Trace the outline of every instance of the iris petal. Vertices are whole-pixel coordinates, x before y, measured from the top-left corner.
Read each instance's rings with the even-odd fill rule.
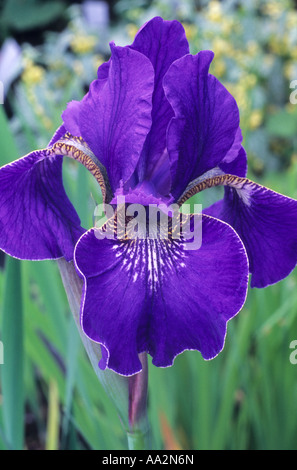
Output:
[[[47,259],[56,259],[63,256],[68,260],[72,260],[74,246],[78,238],[84,231],[80,225],[80,220],[68,198],[63,187],[62,178],[62,157],[47,158],[47,150],[33,152],[21,159],[0,168],[0,248],[10,255],[22,259],[38,260]]]
[[[295,267],[297,262],[297,201],[269,189],[245,178],[240,178],[233,175],[220,175],[212,178],[206,179],[193,186],[184,194],[179,202],[181,205],[193,195],[207,188],[221,185],[225,186],[225,197],[203,211],[204,213],[224,221],[234,228],[242,240],[248,253],[251,276],[251,286],[261,288],[279,281],[286,277]]]
[[[186,55],[173,63],[164,78],[164,87],[166,96],[174,110],[175,116],[169,124],[167,142],[169,154],[172,164],[173,189],[172,193],[177,199],[186,187],[188,183],[221,163],[228,153],[233,145],[237,135],[239,126],[239,112],[235,100],[217,79],[208,73],[209,67],[213,57],[213,53],[209,51],[201,51],[196,56]]]
[[[183,26],[177,21],[166,21],[159,17],[155,17],[143,26],[137,34],[131,48],[140,52],[149,58],[154,67],[155,75],[155,81],[153,97],[152,118],[152,127],[146,139],[138,169],[140,179],[149,178],[165,149],[166,145],[166,133],[169,122],[174,114],[172,109],[168,101],[165,96],[163,86],[163,78],[172,63],[177,59],[189,53],[189,46]],[[168,172],[170,171],[169,162],[168,163]]]
[[[117,240],[97,239],[94,228],[83,235],[77,244],[75,252],[75,260],[78,271],[84,278],[85,285],[81,316],[82,329],[90,338],[104,346],[104,358],[100,364],[124,375],[130,375],[138,372],[142,368],[137,354],[146,350],[153,358],[153,362],[156,366],[165,367],[172,365],[175,357],[186,349],[195,349],[200,351],[205,359],[210,359],[217,355],[223,347],[225,338],[227,321],[241,309],[246,297],[248,274],[248,266],[246,253],[242,243],[230,226],[210,217],[202,216],[203,243],[200,249],[186,251],[181,240],[166,240],[150,239],[121,241]]]
[[[67,156],[83,164],[96,179],[101,189],[103,201],[104,203],[108,202],[109,203],[112,198],[112,192],[107,174],[106,169],[92,152],[84,140],[80,137],[75,137],[68,133],[66,134],[53,144],[48,152],[48,156],[57,154],[60,155]]]
[[[297,201],[254,183],[250,183],[245,189],[239,192],[231,188],[226,188],[224,199],[209,208],[205,212],[227,222],[233,226],[243,241],[249,257],[251,277],[251,287],[261,288],[275,283],[286,277],[295,268],[297,261]]]
[[[113,191],[119,187],[121,181],[125,183],[131,176],[138,162],[143,145],[151,126],[152,97],[154,84],[154,69],[149,59],[142,54],[127,47],[117,47],[111,43],[111,50],[112,54],[107,79],[97,79],[90,85],[90,90],[81,103],[79,118],[79,128],[82,136],[102,164],[106,167]]]
[[[236,157],[231,161],[225,161],[225,159],[219,164],[219,168],[226,174],[230,174],[235,175],[241,177],[246,177],[247,173],[248,166],[247,163],[247,155],[245,149],[241,147]]]
[[[72,134],[74,136],[80,136],[81,132],[79,126],[79,115],[81,107],[81,103],[82,102],[73,100],[67,104],[67,107],[62,114],[62,120],[63,118],[64,125],[68,132]]]
[[[223,159],[219,164],[219,168],[225,173],[234,175],[242,177],[246,177],[247,173],[247,156],[245,150],[242,145],[242,141],[243,139],[240,127],[238,128],[233,145],[232,146],[226,155]]]
[[[0,248],[12,256],[22,259],[38,260],[64,257],[68,261],[73,259],[74,246],[84,230],[81,226],[79,218],[67,196],[63,186],[62,173],[62,162],[63,156],[67,156],[80,162],[92,173],[97,180],[101,188],[104,202],[112,197],[105,169],[97,160],[83,140],[72,136],[68,133],[65,134],[65,127],[61,126],[56,133],[50,143],[48,148],[36,151],[20,159],[5,166],[0,169]]]

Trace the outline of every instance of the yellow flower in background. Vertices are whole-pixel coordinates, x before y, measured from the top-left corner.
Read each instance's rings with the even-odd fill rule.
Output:
[[[186,36],[188,39],[189,40],[193,40],[197,34],[198,33],[198,29],[196,26],[196,25],[188,23],[182,23],[185,30]]]
[[[245,76],[243,80],[247,88],[248,89],[252,89],[257,83],[257,76],[254,74],[250,73]]]
[[[235,99],[240,110],[240,112],[243,119],[243,114],[248,110],[249,104],[249,100],[246,87],[242,81],[235,83],[228,82],[224,82],[224,85],[231,95],[233,95]]]
[[[212,65],[212,72],[216,77],[220,78],[225,74],[226,70],[226,65],[224,61],[225,60],[219,59],[214,61]]]
[[[263,62],[265,66],[270,68],[272,67],[274,62],[274,58],[273,54],[269,53],[265,55],[263,59]]]
[[[225,80],[224,85],[231,95],[235,97],[235,85],[234,83],[226,82]]]
[[[266,15],[271,17],[275,19],[278,19],[286,9],[286,5],[283,4],[286,2],[280,1],[270,1],[270,2],[263,6],[263,11]]]
[[[135,36],[138,31],[139,27],[132,23],[129,23],[126,27],[127,33],[129,37],[129,38],[133,40]]]
[[[257,42],[252,40],[247,42],[246,51],[249,56],[253,57],[257,55],[260,51],[260,48]]]
[[[65,65],[62,60],[52,60],[49,64],[49,69],[56,72],[57,71],[63,70],[63,69]]]
[[[225,39],[219,37],[215,37],[212,43],[212,49],[217,57],[223,55],[230,57],[234,54],[233,48],[231,42]]]
[[[207,11],[206,12],[206,18],[213,22],[220,22],[222,19],[222,8],[220,2],[219,2],[215,0],[211,0],[209,3]]]
[[[269,40],[269,44],[271,51],[277,55],[279,55],[283,56],[287,54],[290,54],[291,50],[290,40],[288,35],[289,34],[285,33],[281,36],[273,35]]]
[[[285,108],[288,113],[295,114],[296,112],[296,105],[289,102],[289,104],[288,102],[285,106]]]
[[[235,20],[231,17],[224,16],[220,25],[221,26],[221,30],[223,34],[224,35],[229,36],[232,30],[234,31],[238,31],[238,29],[240,26],[239,24],[235,22]]]
[[[30,60],[24,63],[26,64],[22,76],[22,81],[28,86],[37,84],[43,81],[45,73],[45,71],[42,67],[35,64]]]
[[[262,110],[258,109],[256,109],[252,111],[250,116],[249,123],[250,129],[254,130],[260,127],[263,121],[263,114]]]
[[[84,67],[81,61],[80,60],[77,60],[73,61],[73,69],[76,75],[78,76],[82,76],[84,73]]]
[[[297,46],[293,47],[290,50],[290,55],[292,58],[293,59],[297,61]],[[297,25],[296,28],[297,30]]]
[[[95,36],[89,36],[81,34],[80,34],[73,37],[70,43],[70,46],[74,53],[84,55],[82,54],[87,54],[93,51],[99,39]]]
[[[290,61],[286,63],[284,67],[284,76],[289,80],[293,79],[295,74],[296,71],[297,73],[297,68],[295,67],[295,63],[291,61]]]
[[[247,129],[256,129],[261,126],[264,118],[261,109],[252,109],[253,106],[260,107],[259,103],[255,104],[254,97],[271,92],[269,84],[266,86],[271,68],[275,66],[277,60],[279,65],[279,72],[289,81],[294,80],[297,69],[297,10],[294,9],[293,0],[255,0],[251,2],[256,8],[250,10],[245,6],[243,1],[239,7],[226,7],[222,0],[210,0],[203,2],[203,8],[189,8],[184,5],[195,4],[193,0],[183,2],[184,8],[180,9],[181,19],[187,36],[190,41],[191,53],[195,53],[203,48],[212,50],[215,54],[211,72],[222,80],[231,93],[236,99],[241,113],[243,122]],[[47,71],[35,63],[38,59],[30,60],[33,52],[28,51],[29,58],[25,64],[22,78],[24,83],[33,85],[42,82],[45,87],[45,73],[56,72],[50,84],[57,88],[63,88],[74,71],[78,79],[83,81],[85,77],[84,69],[85,61],[88,65],[87,70],[96,72],[98,67],[105,59],[98,54],[95,47],[99,39],[89,31],[84,31],[79,23],[69,23],[68,35],[71,49],[76,55],[72,60],[71,65],[58,59],[45,62],[47,66]],[[125,32],[132,42],[138,30],[138,24],[143,11],[139,9],[129,9],[125,21]],[[249,26],[242,20],[248,10],[255,18],[255,30],[250,34],[246,31]],[[155,0],[156,8],[160,10],[160,17],[163,10],[159,3]],[[168,13],[170,9],[164,6],[164,14]],[[267,29],[261,29],[265,22]],[[282,107],[287,107],[285,102]],[[27,87],[28,91],[33,87]],[[83,57],[84,53],[89,56]]]
[[[248,106],[248,98],[246,92],[246,91],[240,84],[236,86],[235,87],[235,97],[239,108],[241,113],[244,113],[246,110]]]
[[[261,173],[262,172],[264,168],[264,164],[263,163],[257,156],[253,155],[252,163],[253,171],[257,173]]]
[[[31,86],[28,86],[26,93],[31,110],[33,111],[39,122],[41,122],[43,127],[47,130],[49,131],[53,131],[54,125],[53,121],[49,118],[46,111],[44,106],[39,103],[37,96],[34,90]],[[25,81],[24,78],[24,73],[22,78],[26,85],[32,85],[32,82],[27,82],[27,81],[30,77],[31,70],[30,69],[28,74],[25,77]],[[46,95],[46,89],[44,89]]]
[[[286,18],[286,28],[290,30],[293,29],[297,28],[297,12],[295,11],[290,11]]]
[[[103,56],[99,54],[98,54],[93,57],[93,63],[94,71],[97,72],[98,68],[105,60]]]

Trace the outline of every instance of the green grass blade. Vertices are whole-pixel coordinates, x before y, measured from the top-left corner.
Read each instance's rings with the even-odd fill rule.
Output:
[[[59,450],[59,428],[60,424],[59,401],[59,395],[57,383],[52,379],[49,385],[48,412],[47,434],[46,443],[46,450]]]
[[[3,403],[3,414],[4,430],[6,438],[12,449],[22,449],[24,440],[24,397],[23,374],[23,316],[22,299],[21,270],[20,261],[9,257],[6,262],[6,281],[3,305],[3,313],[2,336],[4,347],[4,363],[1,368]]]
[[[80,338],[75,324],[71,316],[68,321],[69,323],[68,343],[66,359],[66,375],[65,398],[65,402],[63,422],[62,428],[63,434],[63,447],[67,446],[66,445],[66,440],[69,430],[73,396],[76,378],[77,366],[77,359],[80,343]]]
[[[1,166],[14,160],[19,157],[19,153],[13,137],[11,132],[5,112],[2,105],[0,108],[0,140],[1,144],[0,159],[0,166]]]

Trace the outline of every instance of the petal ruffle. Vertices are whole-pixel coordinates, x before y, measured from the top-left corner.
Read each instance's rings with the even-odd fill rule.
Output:
[[[226,174],[230,174],[235,175],[241,177],[246,177],[247,173],[248,166],[247,163],[247,157],[245,149],[241,147],[236,157],[231,161],[226,161],[225,159],[219,164],[219,168]]]
[[[62,156],[48,157],[47,150],[33,152],[26,156],[1,168],[0,173],[0,248],[8,254],[17,258],[35,260],[65,258],[69,260],[73,259],[73,251],[76,242],[84,231],[80,224],[79,218],[64,190],[62,179]],[[61,129],[52,140],[51,144],[60,138],[65,129]]]
[[[220,163],[219,168],[226,174],[230,174],[235,175],[241,177],[246,177],[247,173],[248,166],[247,161],[247,156],[245,150],[242,145],[242,139],[243,141],[242,133],[240,128],[238,128],[233,145],[232,146],[226,155]]]
[[[67,104],[67,108],[62,112],[62,117],[66,131],[65,130],[65,134],[67,131],[74,136],[81,136],[81,131],[79,125],[79,117],[83,101],[84,100],[80,101],[73,100]],[[107,80],[110,66],[110,59],[109,61],[99,66],[97,73],[97,78],[100,80]],[[101,81],[102,85],[106,82],[102,82]]]
[[[202,227],[203,241],[200,249],[186,250],[180,240],[158,240],[150,239],[121,241],[104,239],[99,241],[96,236],[96,231],[92,229],[82,236],[75,249],[75,262],[79,273],[84,279],[85,285],[81,316],[82,328],[89,337],[103,346],[104,354],[100,366],[105,366],[123,375],[130,375],[139,372],[141,365],[137,355],[146,350],[153,358],[153,362],[156,366],[165,367],[172,365],[175,357],[186,349],[200,350],[204,359],[210,359],[216,356],[223,347],[226,333],[226,324],[242,307],[246,297],[248,278],[248,266],[246,253],[242,243],[234,230],[226,224],[207,216],[202,216]]]
[[[154,69],[149,59],[142,54],[128,47],[118,47],[111,43],[111,50],[112,54],[110,64],[104,72],[108,71],[108,78],[97,79],[91,84],[89,92],[81,103],[78,122],[81,135],[98,159],[106,168],[114,192],[119,187],[121,180],[124,184],[131,176],[137,164],[146,138],[151,126],[152,97],[154,85]]]
[[[138,166],[138,171],[140,182],[145,178],[149,179],[166,147],[166,133],[169,122],[174,114],[172,109],[168,101],[165,96],[162,82],[164,76],[172,63],[176,60],[189,53],[189,46],[183,26],[177,21],[166,21],[159,17],[155,17],[143,26],[137,34],[133,43],[130,47],[148,57],[154,67],[155,75],[155,83],[153,96],[152,119],[152,126],[145,143],[141,159]],[[168,163],[168,171],[170,171],[169,162]]]
[[[175,116],[171,121],[168,128],[167,145],[172,164],[173,187],[172,192],[176,199],[180,196],[190,182],[218,165],[226,156],[235,142],[239,127],[239,112],[236,102],[232,96],[216,78],[209,74],[209,67],[213,57],[213,53],[209,51],[202,51],[194,56],[189,54],[174,62],[165,76],[163,81],[166,96],[175,112]]]
[[[224,221],[231,225],[236,231],[244,243],[249,257],[250,271],[252,273],[251,286],[261,288],[279,281],[284,278],[295,268],[297,261],[297,201],[268,189],[249,180],[240,179],[240,187],[226,187],[224,199],[219,201],[203,212]]]
[[[68,131],[72,135],[77,137],[81,135],[81,133],[79,125],[79,115],[81,108],[81,106],[82,102],[80,101],[73,100],[67,104],[67,108],[63,111],[62,116],[62,117],[66,131]]]

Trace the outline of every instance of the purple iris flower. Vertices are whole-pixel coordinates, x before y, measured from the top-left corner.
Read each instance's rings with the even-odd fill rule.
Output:
[[[0,169],[0,248],[17,258],[35,260],[64,258],[73,263],[84,282],[81,311],[81,326],[86,335],[102,347],[101,369],[107,367],[122,375],[133,375],[142,369],[138,354],[145,351],[150,354],[154,365],[164,367],[172,365],[176,356],[185,350],[199,350],[206,360],[216,356],[224,346],[227,322],[239,312],[246,299],[249,272],[252,287],[263,287],[278,282],[292,271],[297,261],[297,201],[272,191],[247,179],[247,159],[242,143],[238,107],[233,97],[208,70],[214,54],[207,50],[191,56],[183,27],[178,21],[165,21],[158,16],[142,26],[131,46],[119,47],[112,43],[110,60],[99,67],[97,77],[81,102],[70,102],[63,114],[63,123],[46,149],[34,152]],[[193,195],[207,188],[220,185],[225,187],[224,198],[202,213],[202,244],[199,249],[187,250],[190,240],[168,238],[114,239],[97,237],[95,228],[85,231],[63,187],[62,170],[63,155],[83,163],[99,182],[105,203],[115,204],[117,196],[125,197],[127,205],[135,203],[148,207],[154,204],[182,204]]]

